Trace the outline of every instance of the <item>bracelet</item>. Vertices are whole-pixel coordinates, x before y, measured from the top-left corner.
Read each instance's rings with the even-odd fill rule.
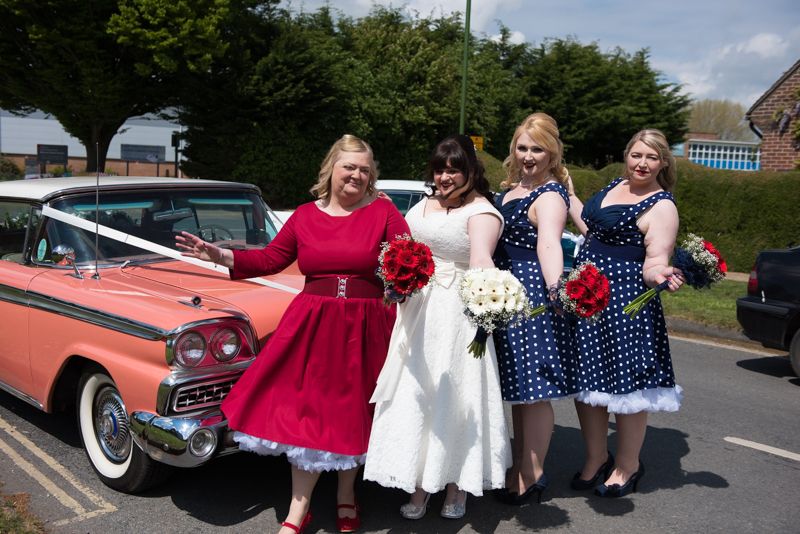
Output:
[[[555,300],[557,298],[558,292],[558,283],[555,283],[548,286],[548,295],[551,300]]]

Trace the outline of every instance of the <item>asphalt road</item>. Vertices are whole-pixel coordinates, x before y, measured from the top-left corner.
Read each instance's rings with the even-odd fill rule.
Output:
[[[800,378],[794,377],[787,359],[762,351],[711,344],[672,337],[677,376],[686,393],[680,413],[652,415],[642,456],[647,472],[636,494],[624,499],[606,500],[569,490],[569,480],[581,461],[582,447],[572,402],[555,403],[557,424],[546,468],[552,482],[541,503],[516,508],[498,503],[490,496],[469,499],[465,519],[450,522],[437,516],[444,495],[433,496],[427,517],[417,523],[400,518],[397,510],[407,497],[400,491],[384,489],[372,483],[361,483],[359,490],[365,532],[422,533],[554,531],[559,532],[799,532],[800,512],[797,505],[800,488]],[[50,533],[136,533],[275,532],[287,511],[289,492],[289,468],[284,459],[241,454],[221,459],[199,469],[180,471],[166,484],[137,497],[112,492],[96,480],[84,456],[71,417],[45,415],[0,392],[0,479],[5,493],[30,493],[32,511],[45,521]],[[312,505],[314,519],[308,532],[335,532],[334,512],[335,476],[323,475]]]

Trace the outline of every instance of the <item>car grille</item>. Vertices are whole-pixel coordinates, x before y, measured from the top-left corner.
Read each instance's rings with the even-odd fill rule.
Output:
[[[172,409],[176,412],[185,412],[221,404],[232,388],[240,375],[201,382],[182,386],[176,389],[173,398]]]

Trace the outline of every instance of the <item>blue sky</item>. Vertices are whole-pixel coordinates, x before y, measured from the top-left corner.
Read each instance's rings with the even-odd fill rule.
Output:
[[[651,65],[668,81],[684,84],[684,92],[695,98],[730,99],[749,108],[776,80],[800,58],[800,2],[792,0],[662,0],[657,2],[644,0],[472,0],[471,27],[473,34],[492,37],[498,34],[501,22],[513,32],[516,41],[538,44],[547,37],[564,38],[570,36],[585,44],[595,42],[604,52],[618,46],[630,53],[643,48],[649,48]],[[295,11],[313,11],[326,3],[348,16],[357,17],[367,14],[374,4],[399,7],[426,16],[465,10],[466,0],[411,0],[405,1],[361,0],[284,0],[283,5]]]

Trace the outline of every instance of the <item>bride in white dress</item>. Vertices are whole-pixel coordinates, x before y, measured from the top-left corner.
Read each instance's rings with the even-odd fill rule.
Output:
[[[511,458],[494,347],[490,335],[484,357],[476,360],[466,349],[477,331],[464,314],[458,288],[464,272],[471,267],[493,267],[492,255],[502,230],[502,218],[489,200],[489,185],[470,139],[465,136],[451,136],[439,143],[434,151],[428,166],[428,181],[435,185],[435,194],[415,205],[406,216],[413,237],[431,247],[436,267],[434,278],[429,285],[400,305],[389,348],[388,356],[373,397],[376,407],[363,478],[412,493],[410,501],[401,507],[401,514],[408,519],[418,519],[425,515],[430,494],[448,488],[441,516],[460,519],[465,513],[466,493],[482,496],[483,490],[503,487]]]

